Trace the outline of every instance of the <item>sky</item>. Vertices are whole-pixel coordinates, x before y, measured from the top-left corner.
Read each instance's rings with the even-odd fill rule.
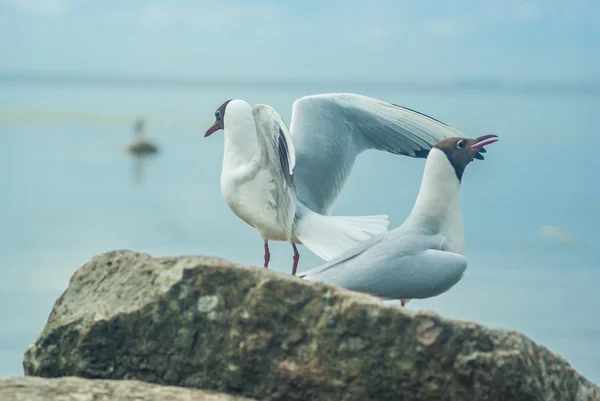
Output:
[[[503,1],[459,0],[450,2],[441,0],[421,1],[288,1],[196,1],[36,0],[0,0],[0,73],[28,72],[131,75],[142,76],[291,79],[345,79],[414,81],[445,81],[463,78],[500,79],[515,81],[600,81],[600,2],[593,0]]]

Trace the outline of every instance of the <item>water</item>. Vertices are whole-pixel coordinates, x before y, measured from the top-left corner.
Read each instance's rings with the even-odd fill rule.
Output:
[[[568,359],[574,367],[595,382],[600,382],[600,323],[596,317],[600,296],[596,286],[600,279],[600,252],[595,245],[600,195],[597,122],[600,97],[593,93],[544,93],[435,91],[362,84],[323,87],[318,84],[244,87],[209,85],[192,90],[161,88],[146,90],[137,88],[3,85],[0,92],[0,312],[0,376],[20,375],[23,352],[38,336],[57,297],[66,289],[71,274],[94,255],[113,249],[132,249],[156,256],[184,254],[215,255],[249,265],[262,265],[262,244],[258,235],[232,214],[221,198],[219,183],[222,154],[222,137],[218,134],[204,140],[203,133],[213,121],[213,112],[226,98],[241,97],[252,103],[271,103],[286,119],[290,118],[292,101],[302,95],[327,91],[353,91],[398,103],[425,112],[473,136],[497,132],[502,140],[488,148],[486,160],[469,165],[463,179],[462,202],[469,267],[464,279],[448,293],[433,299],[409,303],[410,308],[429,308],[446,317],[476,321],[487,325],[518,330]],[[336,207],[336,214],[389,214],[394,227],[401,223],[412,207],[422,175],[423,161],[369,151],[360,157]],[[140,114],[147,118],[148,134],[161,147],[159,156],[136,162],[121,150],[131,136],[134,118]],[[272,244],[272,269],[290,272],[293,251],[288,244]],[[320,264],[320,260],[301,247],[300,270]]]

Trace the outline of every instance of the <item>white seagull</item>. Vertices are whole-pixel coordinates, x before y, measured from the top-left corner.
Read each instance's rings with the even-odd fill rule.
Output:
[[[414,206],[409,216],[401,226],[369,239],[322,266],[298,275],[308,280],[325,283],[356,291],[369,293],[387,300],[400,299],[403,307],[411,299],[420,299],[432,297],[447,291],[461,279],[467,266],[467,260],[463,254],[463,224],[460,206],[460,186],[464,169],[475,158],[484,159],[479,153],[487,145],[497,141],[497,135],[488,135],[477,138],[450,138],[442,140],[430,151],[426,161],[421,186]]]
[[[358,155],[369,148],[414,157],[425,158],[432,147],[442,138],[465,135],[439,121],[409,109],[357,94],[322,94],[300,98],[294,102],[290,130],[275,110],[267,105],[250,106],[247,102],[237,99],[225,101],[215,112],[215,123],[205,132],[207,137],[220,129],[224,129],[224,153],[221,176],[221,190],[226,203],[239,218],[257,230],[264,241],[264,267],[268,267],[270,258],[268,240],[292,242],[294,253],[292,274],[296,273],[299,257],[296,244],[303,244],[322,259],[329,260],[376,234],[387,232],[388,215],[362,216],[331,216],[332,209]]]

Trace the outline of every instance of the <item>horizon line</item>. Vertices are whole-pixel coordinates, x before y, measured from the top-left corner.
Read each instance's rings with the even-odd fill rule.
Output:
[[[274,78],[260,77],[207,77],[146,75],[140,76],[127,74],[59,72],[9,71],[0,71],[0,83],[16,85],[23,84],[30,84],[76,86],[118,86],[144,88],[173,88],[190,89],[202,87],[268,87],[272,89],[291,89],[302,85],[347,86],[383,86],[387,88],[420,91],[483,91],[531,94],[577,94],[600,95],[600,80],[573,81],[565,80],[513,81],[495,77],[458,77],[446,80],[430,81],[423,79],[402,80],[384,79],[376,80],[365,78],[329,78],[325,77],[309,78],[278,77]]]

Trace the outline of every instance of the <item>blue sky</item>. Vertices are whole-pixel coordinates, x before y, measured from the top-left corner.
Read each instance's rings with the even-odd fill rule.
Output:
[[[591,0],[555,1],[371,1],[288,2],[264,1],[197,1],[31,0],[1,0],[0,5],[0,72],[29,71],[205,77],[318,78],[354,78],[374,80],[430,80],[443,81],[463,77],[494,77],[516,81],[541,80],[600,81],[600,2]]]

